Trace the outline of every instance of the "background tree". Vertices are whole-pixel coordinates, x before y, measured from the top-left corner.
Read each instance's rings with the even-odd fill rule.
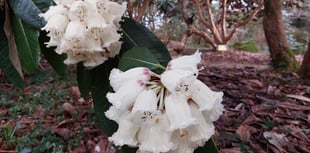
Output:
[[[292,51],[291,50],[285,34],[285,31],[283,22],[282,11],[281,13],[282,8],[282,4],[280,0],[265,0],[264,3],[264,12],[263,23],[264,31],[268,46],[270,51],[270,55],[272,59],[272,63],[273,67],[277,70],[295,70],[298,68],[298,64]]]
[[[246,1],[236,0],[228,0],[218,1],[204,0],[206,1],[198,0],[179,0],[179,4],[181,5],[182,11],[183,20],[188,21],[191,17],[193,15],[198,19],[192,22],[195,24],[188,24],[188,29],[191,33],[199,36],[203,38],[207,42],[215,49],[217,46],[222,44],[225,45],[229,42],[238,29],[246,25],[256,17],[260,11],[263,4],[263,0]]]
[[[126,0],[127,2],[127,12],[129,17],[134,19],[139,22],[142,22],[143,17],[147,11],[148,7],[153,4],[153,0],[144,0],[136,1]]]
[[[263,4],[263,0],[226,0],[222,1],[202,0],[167,0],[147,1],[128,1],[128,16],[140,22],[145,18],[150,19],[155,13],[150,14],[154,8],[157,9],[157,15],[165,21],[171,22],[167,24],[176,24],[177,19],[179,25],[185,23],[186,27],[181,37],[178,45],[184,46],[189,36],[195,35],[206,41],[214,50],[218,45],[222,44],[226,45],[232,38],[238,29],[246,25],[258,16]],[[170,42],[168,38],[164,38],[165,42]]]
[[[300,74],[306,78],[310,79],[310,39],[308,42],[308,48],[306,53],[305,53],[303,61],[299,72],[300,72]]]

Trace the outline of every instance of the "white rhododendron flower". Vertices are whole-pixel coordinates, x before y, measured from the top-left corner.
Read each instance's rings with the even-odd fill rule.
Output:
[[[141,67],[132,68],[126,71],[122,71],[116,68],[112,69],[109,78],[111,86],[115,92],[109,92],[106,96],[109,101],[112,105],[105,113],[106,117],[114,121],[119,124],[119,129],[109,139],[117,146],[121,146],[125,145],[138,147],[137,153],[193,153],[196,148],[202,146],[214,135],[215,129],[213,122],[217,120],[224,111],[224,107],[222,103],[223,92],[217,92],[213,91],[201,81],[197,79],[199,71],[198,65],[201,60],[201,53],[197,52],[195,54],[180,57],[170,61],[165,71],[160,75],[156,74],[147,68]]]
[[[45,19],[48,23],[41,29],[48,32],[47,36],[51,37],[50,38],[49,42],[44,43],[49,47],[56,46],[55,52],[59,54],[66,54],[67,58],[63,63],[70,64],[75,64],[82,61],[84,66],[90,68],[96,67],[104,62],[109,58],[112,58],[119,54],[121,48],[122,42],[120,41],[121,35],[119,32],[121,18],[126,10],[127,3],[125,2],[121,4],[107,0],[53,0],[56,4],[55,6],[51,6],[48,11],[39,15]]]
[[[118,124],[119,124],[118,130],[110,137],[109,136],[109,140],[113,142],[116,145],[120,146],[125,145],[132,146],[136,146],[138,142],[136,136],[135,136],[137,133],[139,129],[139,126],[136,125],[129,121],[128,116],[130,112],[126,111],[124,111],[126,112],[122,115]]]
[[[140,80],[131,80],[127,82],[122,86],[114,93],[107,93],[107,97],[110,102],[118,109],[124,110],[128,110],[135,102],[135,100],[141,91],[145,90],[145,84]]]
[[[112,88],[116,91],[125,83],[131,80],[137,80],[146,81],[150,79],[151,75],[150,70],[147,68],[141,67],[137,67],[132,69],[125,71],[127,72],[123,72],[120,70],[115,68],[111,70],[109,78]]]
[[[165,101],[165,109],[169,119],[170,125],[170,126],[168,130],[172,131],[170,130],[182,129],[194,124],[198,124],[197,119],[192,116],[191,113],[189,106],[187,102],[187,98],[183,96],[180,96],[171,94],[171,95],[166,96]]]
[[[66,29],[67,26],[69,22],[69,20],[66,15],[60,14],[56,14],[51,17],[50,17],[49,21],[42,29],[47,31],[50,33],[47,35],[51,37],[50,41],[46,43],[47,45],[47,47],[53,46],[57,46],[60,42],[62,37],[64,36]]]
[[[201,60],[201,53],[197,51],[194,55],[188,55],[180,57],[170,61],[168,64],[167,68],[170,70],[176,69],[192,71],[193,73],[197,75],[198,71],[197,65]]]

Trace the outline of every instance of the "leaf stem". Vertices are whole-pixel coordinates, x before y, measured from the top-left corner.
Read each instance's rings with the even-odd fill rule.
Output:
[[[148,64],[154,66],[163,70],[166,70],[166,68],[160,64],[156,64],[149,62],[134,58],[128,57],[124,57],[131,60],[135,60],[140,62],[143,63]]]
[[[130,40],[134,45],[134,46],[138,47],[138,45],[129,35],[123,28],[122,30],[124,34],[125,34],[128,39],[130,39]]]

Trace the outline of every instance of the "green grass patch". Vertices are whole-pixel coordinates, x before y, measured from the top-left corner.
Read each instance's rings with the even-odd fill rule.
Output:
[[[87,139],[87,133],[83,132],[83,127],[94,127],[94,113],[91,107],[89,106],[78,107],[79,104],[72,94],[71,86],[76,86],[75,75],[76,74],[70,73],[67,80],[61,80],[52,70],[48,69],[26,77],[30,83],[24,90],[17,89],[13,87],[9,86],[0,89],[0,118],[2,122],[0,124],[0,149],[5,150],[16,150],[17,152],[28,153],[55,153],[68,152],[68,148],[75,148],[80,145],[81,138]],[[69,120],[72,119],[73,121],[60,126],[73,132],[67,136],[62,136],[52,132],[52,127],[65,120]],[[74,116],[70,116],[61,105],[66,102],[70,103],[76,106],[78,114]],[[82,117],[79,115],[82,109],[91,111],[87,111],[87,120],[82,122]]]
[[[251,42],[247,42],[243,43],[237,42],[239,43],[236,43],[230,46],[233,48],[244,51],[249,52],[253,52],[255,53],[259,51],[259,49],[257,45],[255,44],[257,43]]]

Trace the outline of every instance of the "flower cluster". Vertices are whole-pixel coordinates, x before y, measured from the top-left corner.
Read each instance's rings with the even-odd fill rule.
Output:
[[[53,46],[57,46],[56,51],[59,54],[67,53],[67,58],[64,62],[67,64],[75,64],[79,62],[83,62],[84,66],[91,68],[101,64],[110,57],[113,57],[119,53],[122,44],[119,40],[121,36],[118,32],[120,25],[121,18],[126,9],[126,3],[119,4],[108,0],[53,0],[57,5],[50,7],[48,11],[43,14],[39,14],[48,22],[42,29],[48,32],[48,36],[50,37],[50,41],[46,43],[47,47]]]
[[[192,153],[198,146],[203,146],[208,139],[214,134],[214,128],[213,121],[217,120],[224,110],[222,103],[223,92],[215,92],[208,88],[204,83],[197,79],[199,71],[198,65],[201,60],[201,53],[197,52],[193,55],[182,56],[170,61],[165,71],[160,75],[154,73],[147,68],[143,67],[139,67],[123,71],[116,69],[112,70],[109,77],[111,85],[115,92],[109,92],[106,97],[112,105],[105,114],[108,118],[117,122],[119,126],[117,131],[108,139],[118,146],[126,145],[139,148],[137,152],[150,153]]]

